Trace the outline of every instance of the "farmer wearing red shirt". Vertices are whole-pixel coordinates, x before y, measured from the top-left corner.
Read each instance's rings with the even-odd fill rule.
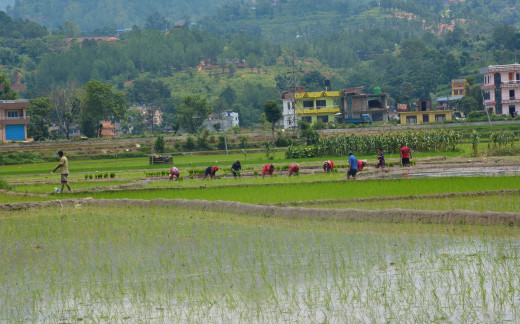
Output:
[[[333,161],[329,160],[328,160],[323,163],[323,170],[328,173],[332,171],[334,169],[334,165]]]
[[[367,162],[367,160],[357,160],[358,171],[362,171],[365,166],[366,166]]]
[[[216,179],[216,173],[219,169],[219,167],[217,166],[208,166],[205,171],[203,180],[207,178],[208,174],[210,177],[210,179]]]
[[[274,165],[272,164],[265,164],[262,169],[262,177],[265,177],[265,175],[270,175],[271,177],[274,171]]]
[[[178,169],[179,168],[173,167],[172,166],[170,173],[170,181],[173,181],[175,175],[177,181],[179,179],[180,173]]]
[[[402,144],[402,146],[400,150],[400,154],[402,165],[403,166],[410,166],[410,160],[412,157],[412,155],[410,149],[404,144]]]
[[[298,174],[300,168],[298,163],[292,163],[289,168],[289,177],[294,173]]]

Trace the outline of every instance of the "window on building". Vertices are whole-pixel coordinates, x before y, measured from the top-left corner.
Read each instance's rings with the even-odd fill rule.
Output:
[[[329,120],[328,116],[317,116],[317,119],[323,122],[324,123],[328,123]]]
[[[446,120],[446,118],[445,114],[436,114],[435,117],[435,121],[437,122],[441,122]]]
[[[303,103],[303,107],[306,108],[310,108],[310,109],[314,108],[314,102],[310,100],[305,101]]]
[[[326,100],[316,100],[316,106],[318,109],[321,108],[325,108],[326,106]]]
[[[7,117],[10,118],[18,118],[18,111],[7,111]]]
[[[516,76],[516,81],[519,81],[520,79],[520,73],[517,73]]]
[[[510,99],[514,99],[515,97],[515,90],[509,90],[509,95]]]
[[[409,124],[417,124],[417,117],[415,116],[407,116],[406,119],[406,123]]]
[[[489,91],[485,91],[484,94],[484,100],[490,100],[490,93]]]
[[[423,122],[429,122],[429,114],[423,114]]]
[[[454,95],[458,95],[459,90],[458,92],[458,90],[455,90],[453,91]]]
[[[303,122],[312,123],[312,117],[310,116],[303,116],[301,119]]]
[[[464,90],[459,90],[459,95],[464,95]]]

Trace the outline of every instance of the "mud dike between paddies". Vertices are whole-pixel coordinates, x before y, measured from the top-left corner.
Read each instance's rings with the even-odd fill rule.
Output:
[[[434,224],[500,225],[505,226],[520,226],[520,213],[486,211],[482,212],[459,210],[438,211],[432,210],[395,209],[375,210],[349,209],[332,209],[272,206],[225,201],[215,201],[174,199],[170,200],[166,199],[141,200],[137,199],[98,199],[87,198],[83,199],[69,199],[40,202],[12,203],[0,204],[0,212],[6,212],[18,210],[28,210],[40,208],[78,208],[119,206],[156,207],[169,207],[177,209],[182,208],[193,210],[207,211],[272,218],[301,219],[328,220],[341,220],[353,222],[413,223]]]

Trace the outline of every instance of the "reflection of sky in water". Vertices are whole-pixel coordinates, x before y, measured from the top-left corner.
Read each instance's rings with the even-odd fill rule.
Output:
[[[520,174],[520,167],[500,167],[498,166],[494,168],[473,167],[463,168],[456,168],[447,170],[445,169],[437,169],[433,168],[428,171],[421,171],[410,169],[401,169],[402,173],[388,175],[388,178],[422,178],[445,177],[463,177],[486,176],[511,175],[515,175]]]
[[[10,292],[0,296],[0,308],[29,300],[32,304],[18,307],[11,315],[33,322],[75,321],[79,318],[119,322],[123,320],[152,322],[163,320],[181,322],[189,320],[208,322],[386,322],[491,322],[518,321],[520,312],[517,287],[520,287],[518,252],[520,245],[519,239],[489,239],[371,234],[354,234],[296,231],[266,228],[205,224],[182,230],[175,240],[161,238],[104,244],[93,242],[84,246],[92,256],[88,258],[93,263],[84,268],[74,268],[75,273],[41,281],[35,273],[29,274],[30,282],[3,282]],[[67,246],[63,250],[73,262],[76,253],[88,253],[80,247]],[[30,291],[25,298],[16,295],[25,290]],[[134,264],[129,258],[140,260]],[[0,322],[9,318],[0,316]]]

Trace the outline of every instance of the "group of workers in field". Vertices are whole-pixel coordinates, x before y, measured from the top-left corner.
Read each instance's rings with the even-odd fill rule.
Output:
[[[347,171],[347,179],[355,179],[358,172],[363,170],[367,163],[367,159],[361,160],[356,158],[352,151],[349,152]],[[410,160],[412,156],[410,149],[402,143],[400,151],[400,158],[402,166],[410,166]],[[208,166],[205,170],[203,180],[209,177],[212,179],[216,179],[216,173],[220,168],[217,166]],[[386,165],[383,149],[379,147],[378,152],[376,168],[384,169]],[[263,177],[273,175],[275,168],[273,164],[269,163],[262,166],[261,173]],[[240,172],[242,168],[240,161],[237,161],[232,164],[231,171],[234,177],[240,176]],[[323,168],[324,172],[329,173],[333,171],[335,167],[333,160],[327,160],[323,162]],[[289,167],[289,177],[295,174],[299,174],[300,166],[298,163],[293,162]],[[179,179],[180,172],[177,167],[172,167],[170,173],[170,181]]]
[[[58,153],[60,160],[59,164],[51,171],[54,172],[58,169],[61,169],[61,189],[56,189],[57,192],[63,192],[65,185],[69,191],[72,191],[68,182],[68,175],[69,173],[68,160],[61,149]],[[348,164],[347,179],[351,178],[355,179],[358,171],[362,171],[367,164],[367,160],[358,160],[354,155],[352,151],[349,151]],[[411,151],[405,144],[401,144],[400,155],[401,164],[404,168],[410,166],[410,161],[412,157]],[[204,172],[204,178],[216,179],[216,172],[219,170],[219,166],[208,166]],[[378,152],[376,168],[384,169],[386,165],[383,149],[379,147]],[[272,176],[274,172],[274,165],[270,163],[263,165],[261,172],[263,178],[267,175]],[[240,161],[237,161],[232,164],[231,171],[235,179],[240,175],[242,168]],[[330,160],[323,161],[323,168],[324,172],[329,173],[333,171],[335,167],[334,162]],[[170,173],[169,175],[170,181],[178,180],[180,176],[180,172],[178,168],[174,166],[170,169]],[[289,167],[289,177],[295,174],[299,174],[300,166],[298,163],[293,162]]]

